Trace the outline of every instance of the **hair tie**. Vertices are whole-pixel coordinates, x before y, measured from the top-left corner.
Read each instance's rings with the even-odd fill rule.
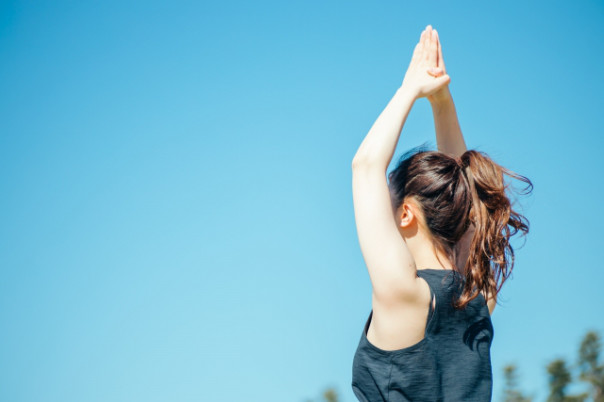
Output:
[[[465,165],[463,160],[461,156],[457,156],[453,158],[457,164],[461,169],[465,168]]]

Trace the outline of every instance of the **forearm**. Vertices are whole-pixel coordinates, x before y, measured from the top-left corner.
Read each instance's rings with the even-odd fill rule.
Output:
[[[447,87],[442,96],[431,102],[433,112],[438,150],[457,157],[462,155],[467,149],[459,123],[455,106],[450,93]]]
[[[370,130],[364,139],[356,153],[353,160],[353,165],[370,165],[382,169],[386,171],[394,153],[403,126],[415,100],[415,96],[407,90],[401,86],[397,90],[393,97],[374,123]]]

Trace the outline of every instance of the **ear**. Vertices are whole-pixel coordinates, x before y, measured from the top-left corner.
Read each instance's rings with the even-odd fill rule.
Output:
[[[397,216],[397,224],[401,227],[405,228],[410,226],[413,222],[416,217],[412,204],[408,203],[409,202],[404,202],[399,209]]]

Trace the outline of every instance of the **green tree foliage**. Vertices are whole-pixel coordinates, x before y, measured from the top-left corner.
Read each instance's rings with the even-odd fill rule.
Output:
[[[547,399],[547,402],[582,402],[587,398],[588,394],[586,393],[579,395],[568,395],[566,390],[568,386],[572,381],[572,376],[570,370],[568,369],[566,361],[563,359],[554,359],[547,367],[547,371],[549,375],[549,381],[550,393]]]
[[[335,389],[333,388],[328,388],[324,390],[322,394],[322,398],[316,402],[338,402],[339,398]],[[308,399],[304,402],[315,402],[311,399]]]
[[[325,402],[338,402],[338,397],[336,392],[334,389],[330,388],[331,389],[327,389],[323,394],[324,400],[325,398]]]
[[[600,364],[599,360],[601,348],[601,341],[598,333],[594,331],[589,331],[585,336],[580,346],[578,364],[580,372],[579,376],[580,380],[589,383],[592,391],[591,396],[595,402],[604,402],[604,364]]]
[[[570,367],[564,359],[559,358],[550,362],[547,367],[547,371],[549,378],[549,394],[546,402],[604,402],[604,364],[600,361],[601,341],[599,334],[595,331],[588,331],[584,337],[580,345],[577,363],[576,367]],[[503,368],[505,380],[503,402],[529,402],[533,399],[522,395],[518,388],[517,369],[515,365],[509,364]],[[578,368],[579,372],[578,379],[589,384],[589,392],[569,396],[567,389],[573,382],[573,370]]]
[[[505,380],[503,402],[532,402],[532,398],[527,397],[522,394],[518,388],[518,381],[517,368],[515,364],[509,364],[504,367],[504,376]]]

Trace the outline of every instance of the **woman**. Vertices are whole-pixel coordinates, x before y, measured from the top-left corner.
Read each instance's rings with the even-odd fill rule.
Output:
[[[372,309],[366,321],[353,361],[352,388],[359,401],[490,401],[492,394],[492,374],[490,348],[494,333],[490,316],[495,308],[497,294],[512,271],[515,256],[508,239],[519,231],[526,236],[529,228],[528,220],[513,210],[506,191],[510,187],[504,183],[504,174],[527,183],[527,193],[533,189],[530,180],[503,168],[482,152],[466,149],[448,86],[450,79],[446,72],[437,31],[428,25],[421,35],[402,83],[361,144],[352,162],[354,211],[360,245],[372,284]],[[415,100],[426,96],[433,107],[438,147],[438,152],[417,148],[403,155],[395,169],[386,176],[386,171],[395,150],[402,127]]]

